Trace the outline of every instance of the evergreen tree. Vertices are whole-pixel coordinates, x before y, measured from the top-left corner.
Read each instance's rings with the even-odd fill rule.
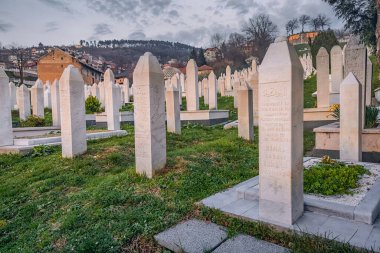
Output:
[[[323,0],[332,6],[338,17],[345,21],[345,28],[355,34],[360,36],[364,43],[369,46],[376,46],[376,39],[375,35],[377,19],[377,15],[375,3],[379,1],[367,0]]]
[[[311,50],[313,62],[314,67],[316,67],[316,57],[320,48],[323,47],[330,53],[331,50],[333,46],[338,45],[339,45],[339,43],[333,31],[332,30],[328,30],[319,33],[311,45]]]
[[[206,65],[206,63],[207,65],[206,60],[204,56],[204,52],[203,48],[201,48],[198,53],[197,61],[197,65],[200,66]]]
[[[196,61],[197,59],[197,55],[196,50],[194,47],[190,53],[189,60],[192,59]]]

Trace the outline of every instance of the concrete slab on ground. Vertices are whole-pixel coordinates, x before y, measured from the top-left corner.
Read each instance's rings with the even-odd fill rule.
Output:
[[[155,240],[162,246],[172,251],[179,253],[179,252],[190,253],[201,253],[214,250],[218,246],[227,239],[227,234],[226,229],[222,227],[212,223],[207,223],[203,221],[195,220],[190,220],[179,224],[165,231],[154,236]]]
[[[265,241],[259,240],[253,237],[245,235],[240,235],[228,240],[220,245],[213,253],[232,253],[230,252],[237,253],[286,253],[290,252],[289,250],[280,246]]]

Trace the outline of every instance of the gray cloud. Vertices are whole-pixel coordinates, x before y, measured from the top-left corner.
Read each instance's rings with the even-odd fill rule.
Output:
[[[38,0],[41,2],[53,8],[55,8],[61,11],[63,11],[69,13],[73,13],[73,11],[69,5],[69,3],[65,1],[59,0]]]
[[[11,28],[15,27],[10,23],[4,22],[0,20],[0,32],[5,32],[3,33],[10,31],[11,29]]]
[[[139,31],[135,31],[128,35],[128,39],[133,40],[142,40],[146,39],[146,34],[141,30],[137,30]]]
[[[47,24],[46,22],[45,28],[45,32],[52,32],[58,30],[58,23],[56,22],[48,22]]]
[[[103,35],[112,34],[112,31],[109,25],[104,23],[98,23],[100,24],[96,24],[94,30],[94,35]]]

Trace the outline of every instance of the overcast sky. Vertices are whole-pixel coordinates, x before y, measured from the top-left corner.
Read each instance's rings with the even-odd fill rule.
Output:
[[[321,0],[1,0],[0,19],[0,43],[7,45],[14,43],[18,45],[36,45],[40,42],[47,45],[78,44],[80,39],[92,40],[107,39],[156,39],[182,42],[196,46],[208,47],[210,35],[216,32],[227,34],[234,32],[241,32],[242,24],[252,16],[262,13],[267,13],[278,26],[281,34],[285,34],[284,25],[289,19],[305,14],[314,16],[320,13],[325,14],[331,18],[333,28],[341,28],[342,24],[335,16],[331,8]]]

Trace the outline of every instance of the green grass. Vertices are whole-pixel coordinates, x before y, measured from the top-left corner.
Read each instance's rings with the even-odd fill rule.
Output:
[[[304,81],[304,108],[315,108],[316,106],[316,98],[312,97],[312,95],[317,89],[317,82],[316,75],[313,75]]]

